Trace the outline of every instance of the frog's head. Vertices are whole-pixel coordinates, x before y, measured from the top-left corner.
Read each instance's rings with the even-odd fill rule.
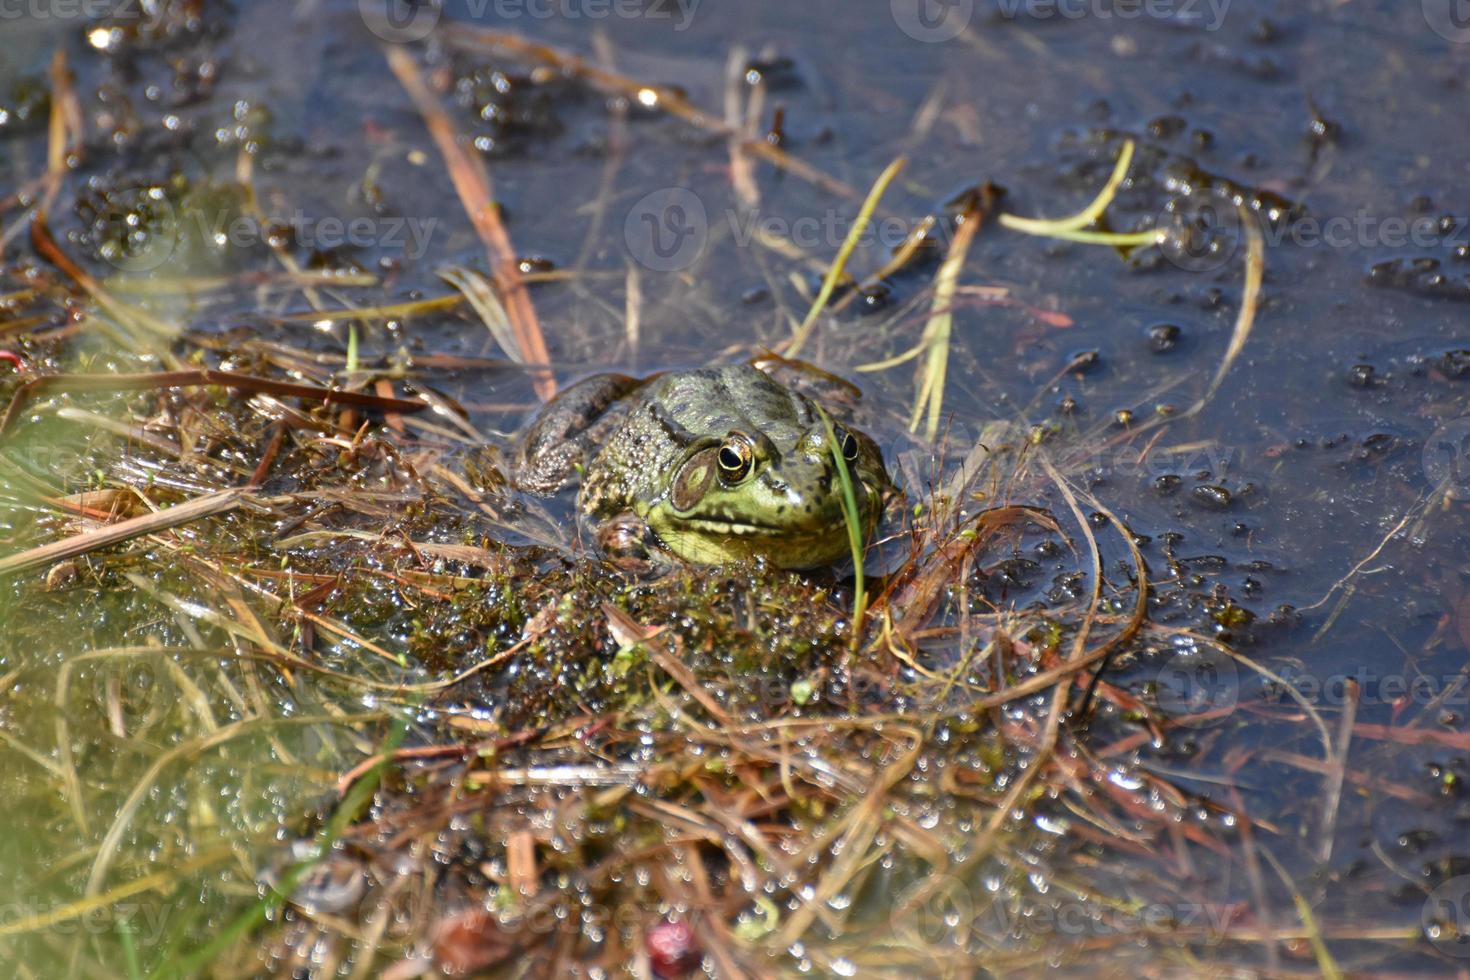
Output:
[[[646,502],[642,516],[667,547],[689,561],[715,562],[762,556],[784,568],[808,568],[836,562],[851,553],[842,500],[845,494],[834,456],[834,441],[850,475],[864,537],[875,527],[885,495],[892,489],[878,446],[867,436],[839,423],[832,423],[832,440],[822,419],[808,417],[814,424],[804,426],[774,425],[764,428],[735,428],[691,440],[660,480],[664,491]]]

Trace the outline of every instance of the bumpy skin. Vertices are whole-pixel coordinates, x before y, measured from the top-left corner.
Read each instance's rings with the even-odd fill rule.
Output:
[[[783,567],[806,568],[835,562],[849,553],[841,487],[827,434],[815,402],[745,365],[659,375],[642,382],[619,375],[597,375],[569,388],[543,408],[521,441],[515,482],[524,490],[553,494],[581,468],[584,473],[578,500],[581,512],[599,526],[637,515],[669,550],[688,560],[707,563],[762,556]],[[865,435],[834,421],[837,443],[845,449],[865,533],[872,530],[891,485],[877,446]],[[740,468],[721,465],[726,461],[739,457]]]

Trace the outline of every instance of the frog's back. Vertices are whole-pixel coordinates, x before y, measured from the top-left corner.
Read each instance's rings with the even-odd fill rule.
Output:
[[[660,390],[648,396],[665,407],[670,417],[689,434],[722,436],[734,429],[765,433],[780,443],[784,436],[809,428],[815,418],[810,403],[803,397],[788,390],[762,371],[749,365],[735,365],[671,374],[661,379]]]

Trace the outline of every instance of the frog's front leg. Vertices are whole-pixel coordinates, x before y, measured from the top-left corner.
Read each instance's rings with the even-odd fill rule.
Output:
[[[600,549],[613,564],[632,571],[644,571],[652,567],[654,554],[650,546],[651,533],[645,521],[634,512],[622,512],[594,525],[593,530]]]
[[[578,467],[583,465],[621,415],[619,404],[645,382],[619,374],[599,374],[585,379],[565,389],[540,409],[516,447],[513,481],[520,490],[541,495],[554,494],[569,482]]]

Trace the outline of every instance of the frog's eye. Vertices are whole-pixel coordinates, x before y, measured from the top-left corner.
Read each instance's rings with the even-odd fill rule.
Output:
[[[840,446],[842,454],[845,460],[850,463],[855,462],[858,458],[860,449],[858,441],[852,433],[844,430],[841,435]]]
[[[717,461],[722,479],[728,483],[735,483],[744,479],[750,471],[753,458],[751,446],[744,438],[726,440],[717,453]]]

